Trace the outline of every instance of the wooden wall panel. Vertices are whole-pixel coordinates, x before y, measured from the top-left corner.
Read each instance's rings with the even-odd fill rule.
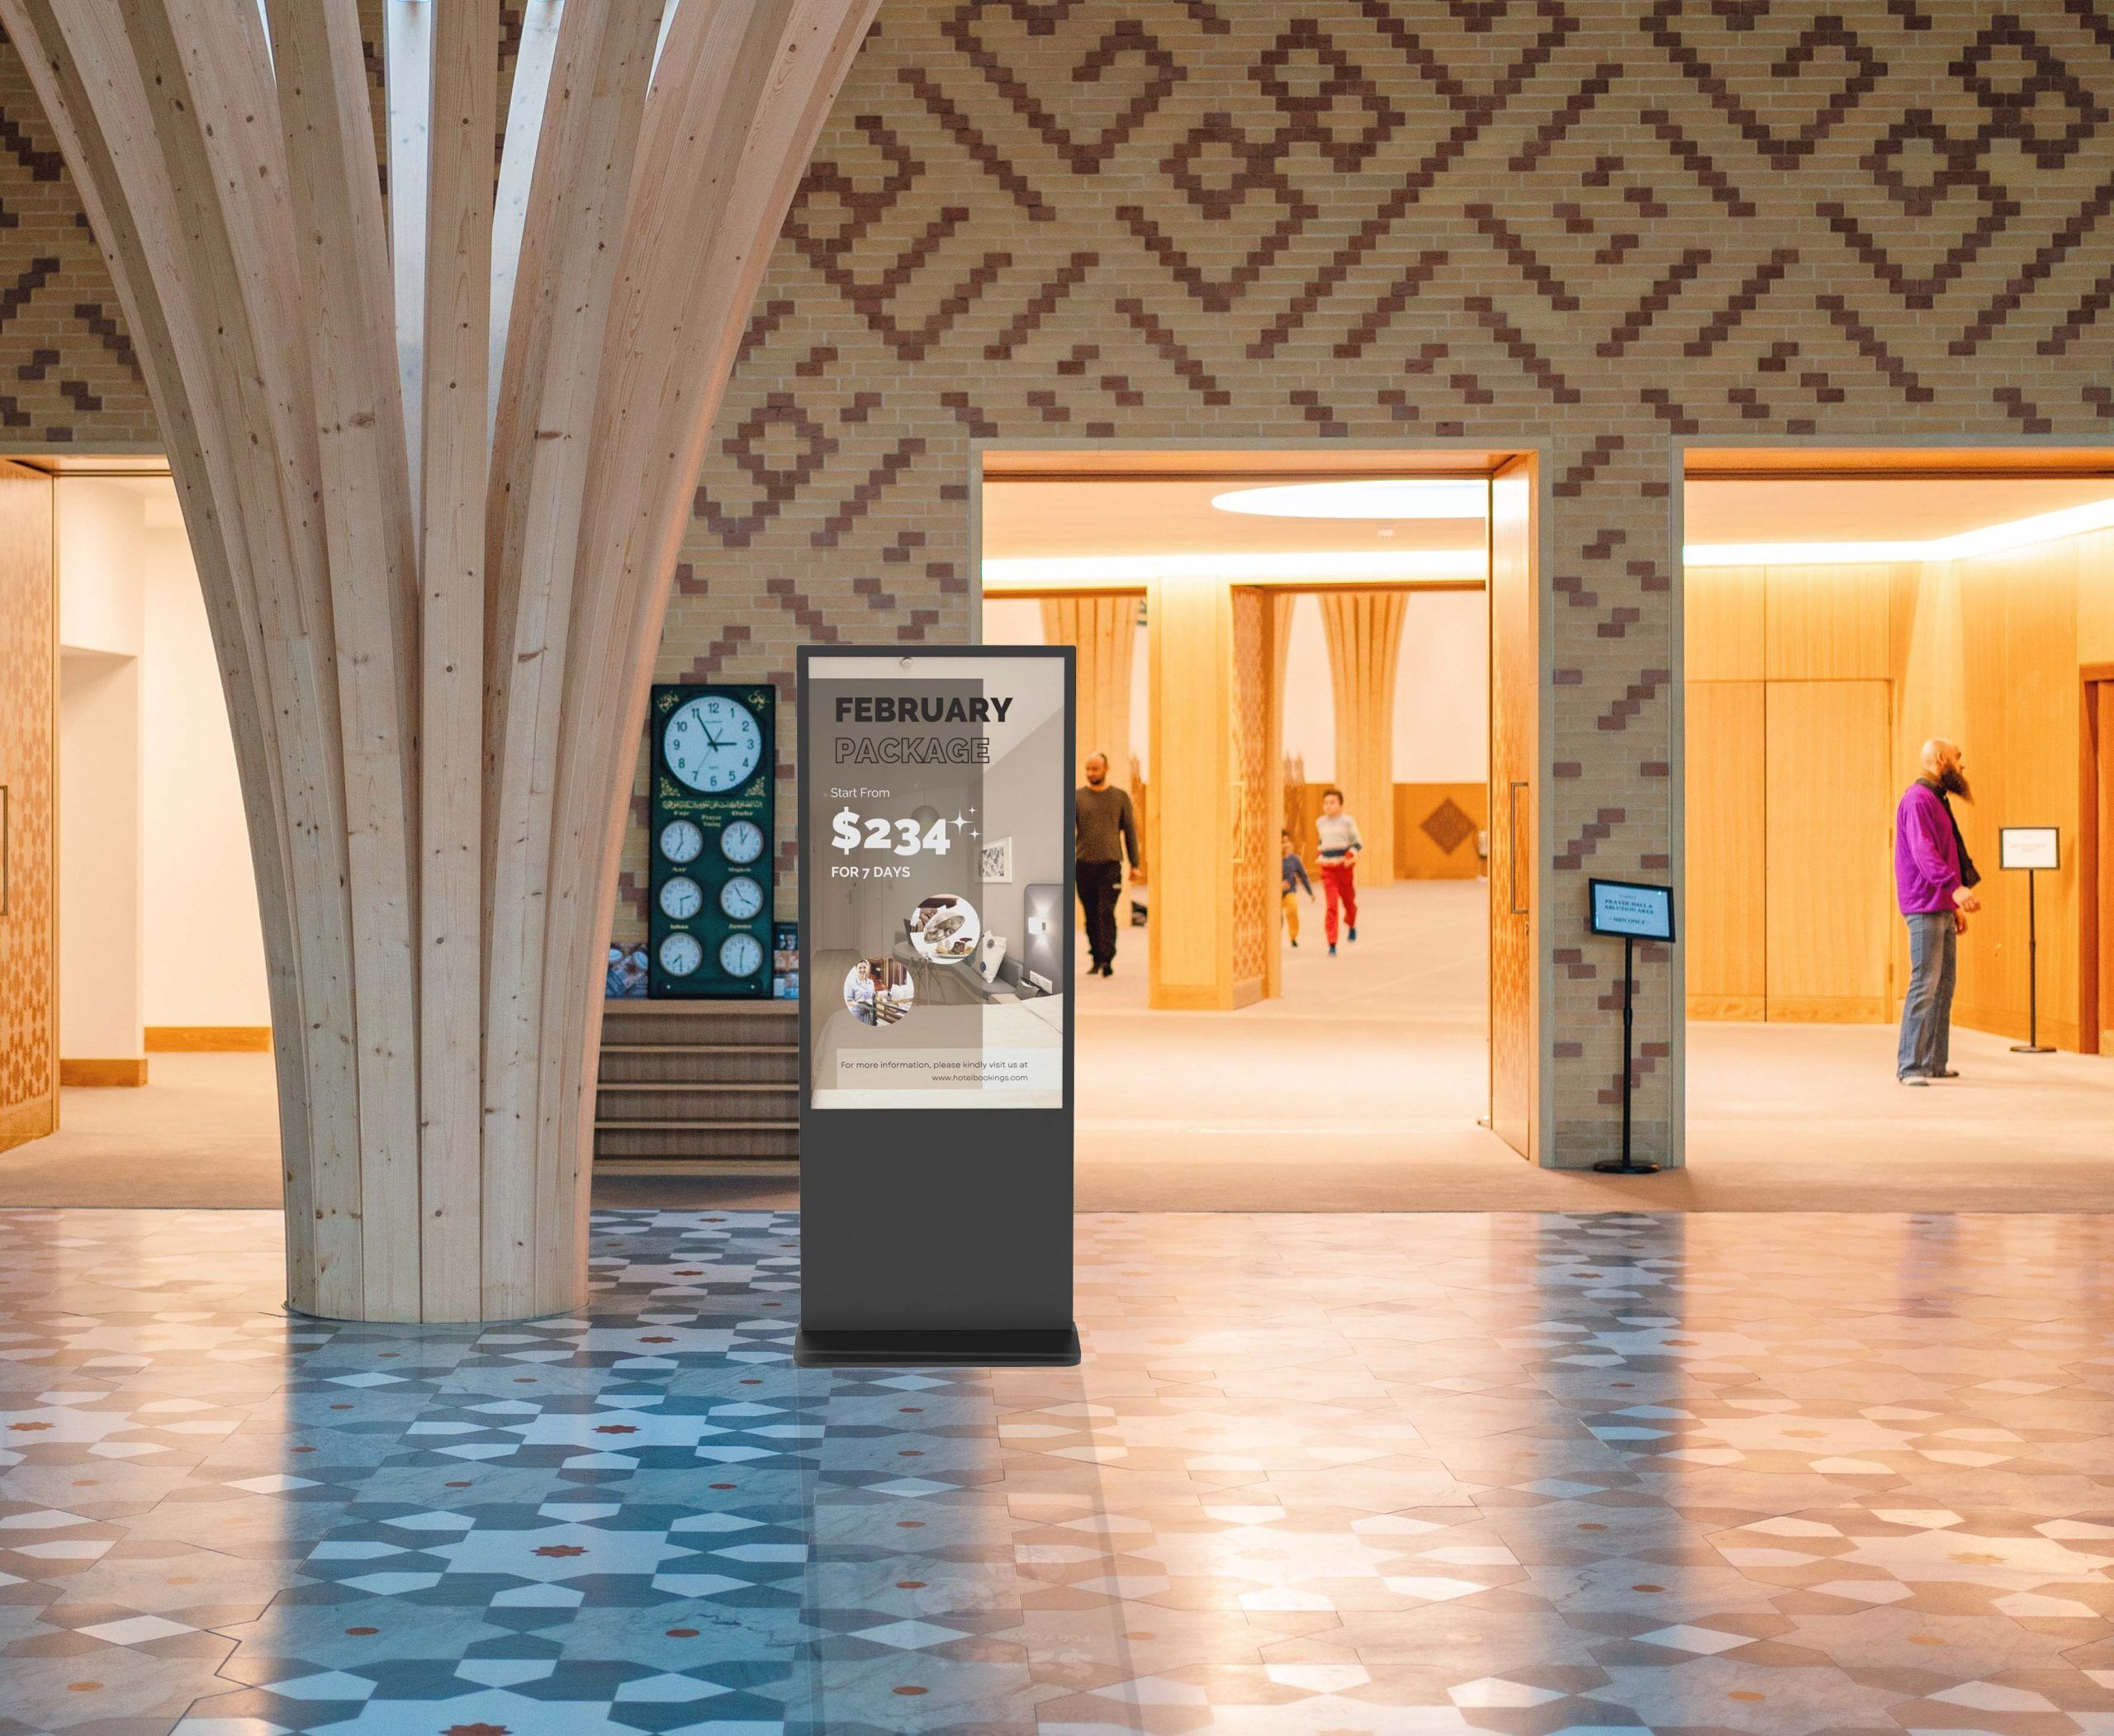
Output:
[[[1690,567],[1684,575],[1684,643],[1687,680],[1691,681],[1761,680],[1765,676],[1765,571],[1758,567]]]
[[[1893,806],[1888,686],[1884,681],[1781,681],[1767,683],[1765,705],[1768,1016],[1774,1019],[1873,1022],[1889,1017]]]
[[[1231,599],[1232,655],[1229,760],[1235,774],[1232,846],[1230,854],[1232,875],[1231,996],[1234,1006],[1245,1005],[1277,994],[1281,956],[1279,823],[1282,808],[1282,761],[1278,712],[1271,689],[1276,665],[1273,598],[1254,588],[1235,588]]]
[[[1328,646],[1334,704],[1336,783],[1344,792],[1346,811],[1358,822],[1363,845],[1361,862],[1366,877],[1378,883],[1395,875],[1393,738],[1396,685],[1408,597],[1403,591],[1345,591],[1323,592],[1318,599]]]
[[[1690,681],[1686,689],[1686,895],[1685,906],[1688,1011],[1690,1017],[1759,1020],[1766,1017],[1767,959],[1764,683],[1759,681]]]
[[[1975,800],[1955,804],[1970,849],[1984,873],[1982,903],[1961,942],[1956,1023],[2022,1039],[2029,1024],[2028,911],[2025,875],[1998,868],[1999,829],[2008,825],[2056,824],[2064,842],[2060,869],[2037,875],[2040,1027],[2042,1040],[2067,1049],[2078,1046],[2081,874],[2076,844],[2079,813],[2078,747],[2082,728],[2078,651],[2080,542],[2069,539],[1955,565],[1963,657],[1961,711],[1957,723],[1942,731],[1961,742]]]
[[[1396,878],[1405,880],[1473,880],[1484,871],[1484,861],[1476,847],[1476,836],[1488,827],[1488,785],[1472,783],[1398,783],[1394,786]]]
[[[1084,761],[1097,751],[1108,756],[1110,782],[1130,788],[1133,759],[1132,679],[1140,596],[1128,593],[1114,595],[1086,595],[1045,599],[1040,607],[1045,643],[1072,645],[1077,651],[1077,744],[1082,782]]]
[[[1766,676],[1770,680],[1886,680],[1890,676],[1894,567],[1871,564],[1770,568],[1766,572],[1765,612]]]
[[[5,904],[0,910],[0,1150],[50,1133],[57,1125],[59,1066],[57,1034],[56,782],[57,676],[53,484],[17,467],[0,462],[0,781],[6,812],[0,820]]]

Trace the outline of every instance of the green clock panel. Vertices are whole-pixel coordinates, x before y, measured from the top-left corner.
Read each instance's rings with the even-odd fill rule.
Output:
[[[772,984],[775,752],[775,693],[767,685],[657,685],[652,689],[648,990],[654,998],[769,998]]]

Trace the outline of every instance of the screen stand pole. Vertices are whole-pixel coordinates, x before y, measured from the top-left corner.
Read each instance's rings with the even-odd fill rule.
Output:
[[[2044,1054],[2055,1052],[2051,1047],[2039,1045],[2037,1030],[2037,919],[2035,894],[2036,872],[2030,868],[2027,871],[2029,900],[2029,1037],[2026,1044],[2012,1046],[2012,1052],[2027,1054]]]
[[[1623,1006],[1622,1155],[1619,1160],[1604,1160],[1592,1165],[1595,1172],[1621,1174],[1657,1174],[1660,1166],[1652,1163],[1638,1163],[1633,1157],[1633,937],[1624,936]]]

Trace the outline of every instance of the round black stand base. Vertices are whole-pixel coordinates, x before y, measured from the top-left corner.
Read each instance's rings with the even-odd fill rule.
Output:
[[[2048,1054],[2057,1052],[2052,1047],[2034,1044],[2011,1046],[2010,1052],[2025,1054]]]
[[[1595,1172],[1617,1174],[1647,1174],[1660,1173],[1660,1165],[1648,1162],[1641,1162],[1626,1159],[1599,1161],[1591,1166]]]

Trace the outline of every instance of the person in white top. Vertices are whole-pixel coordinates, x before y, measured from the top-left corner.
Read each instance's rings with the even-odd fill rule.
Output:
[[[1348,939],[1354,942],[1358,936],[1355,863],[1363,845],[1356,821],[1344,811],[1343,793],[1332,787],[1323,793],[1321,813],[1316,821],[1319,866],[1325,896],[1325,933],[1330,956],[1337,951],[1339,910]]]

